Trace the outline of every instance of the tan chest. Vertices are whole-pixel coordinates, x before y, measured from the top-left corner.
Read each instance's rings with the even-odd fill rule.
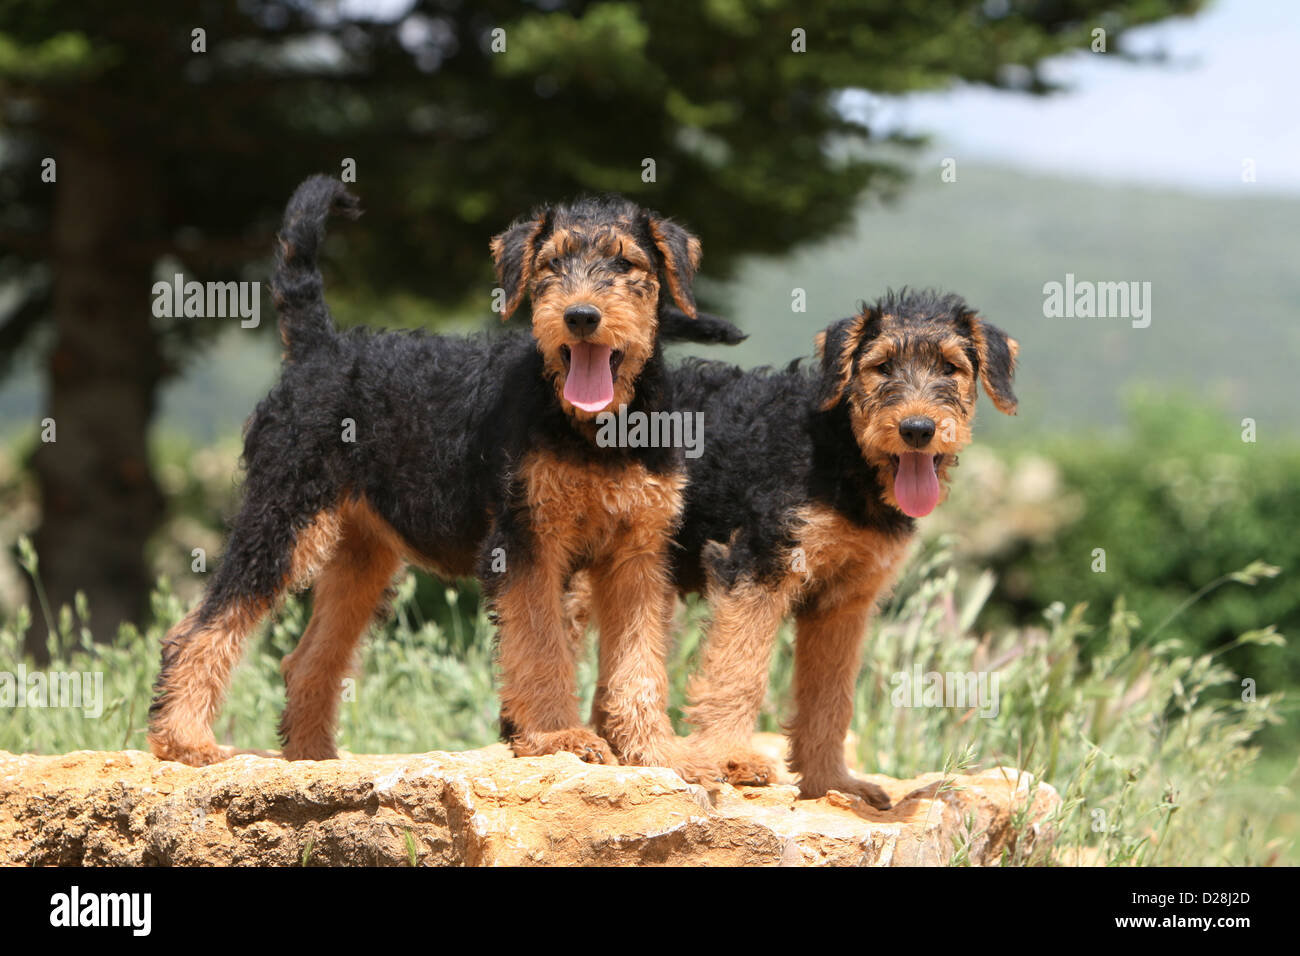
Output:
[[[886,534],[850,522],[833,509],[814,505],[802,509],[803,524],[797,540],[803,562],[803,584],[806,589],[824,592],[838,592],[841,598],[873,600],[892,585],[905,559],[911,537]]]
[[[521,474],[525,487],[531,527],[535,534],[549,536],[567,545],[569,550],[587,550],[613,538],[624,539],[630,536],[654,541],[672,532],[680,516],[685,475],[653,474],[641,465],[593,468],[589,464],[565,460],[539,452],[525,461]]]

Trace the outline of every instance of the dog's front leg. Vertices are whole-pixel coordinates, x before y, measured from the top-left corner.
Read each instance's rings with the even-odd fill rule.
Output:
[[[666,566],[666,539],[646,542],[645,547],[629,547],[591,568],[592,602],[600,634],[601,672],[601,729],[623,762],[640,765],[678,767],[680,747],[667,714],[668,683],[666,665],[673,599]]]
[[[591,763],[617,763],[605,740],[581,724],[575,685],[576,646],[567,629],[563,606],[566,563],[562,555],[550,553],[544,545],[525,566],[512,571],[501,585],[494,602],[499,625],[499,661],[502,674],[501,702],[503,731],[517,756],[535,756],[567,751]]]
[[[818,797],[833,789],[859,796],[878,809],[889,809],[890,799],[882,789],[851,774],[846,764],[844,747],[853,712],[856,682],[860,663],[860,649],[866,633],[873,595],[827,608],[812,606],[798,613],[796,620],[795,670],[796,715],[790,730],[790,768],[799,774],[801,797]]]

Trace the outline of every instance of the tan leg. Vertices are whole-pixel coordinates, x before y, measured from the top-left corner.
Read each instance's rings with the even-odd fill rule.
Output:
[[[311,620],[297,648],[283,660],[281,670],[286,682],[287,704],[279,727],[285,759],[334,759],[337,755],[335,735],[342,681],[351,665],[358,642],[366,630],[402,562],[391,536],[363,517],[353,517],[345,523],[337,551],[321,573],[313,589],[313,610]]]
[[[148,737],[149,748],[158,759],[177,761],[193,766],[203,766],[224,759],[230,752],[218,745],[212,730],[212,724],[224,700],[232,672],[241,657],[244,643],[269,608],[269,602],[246,602],[221,609],[201,624],[202,605],[193,611],[171,629],[164,640],[163,661]]]
[[[879,787],[853,777],[844,761],[844,744],[852,715],[861,643],[865,635],[871,603],[861,600],[829,608],[814,608],[798,614],[795,656],[796,715],[791,728],[791,769],[800,774],[800,794],[805,797],[822,796],[831,788],[859,796],[879,809],[887,809],[891,801]]]
[[[241,656],[244,642],[287,589],[308,587],[327,567],[343,567],[334,559],[348,529],[347,547],[354,553],[360,547],[387,548],[394,557],[397,553],[396,536],[362,499],[341,502],[338,508],[321,512],[295,536],[288,572],[273,594],[232,600],[224,607],[208,610],[206,603],[178,623],[164,640],[163,665],[157,682],[155,704],[151,710],[149,744],[154,755],[198,766],[224,759],[231,751],[218,745],[210,727],[225,697],[231,674]],[[314,613],[308,649],[292,654],[283,667],[287,674],[307,673],[314,676],[329,672],[329,665],[304,667],[303,657],[312,658],[334,645],[333,639],[317,642],[323,628],[332,632],[334,625],[325,626],[326,613],[318,624]],[[355,598],[342,596],[352,584],[339,578],[325,589],[324,605],[338,607]],[[312,713],[311,707],[301,711],[301,694],[313,681],[300,685],[298,706],[294,703],[296,678],[290,681],[290,701],[286,716]],[[242,572],[238,566],[224,566],[218,571],[236,581]],[[313,721],[304,716],[304,728]]]
[[[600,633],[602,703],[599,716],[604,733],[623,762],[648,766],[679,766],[679,743],[667,714],[667,680],[666,664],[672,609],[672,595],[661,548],[642,548],[630,543],[616,550],[616,557],[592,567],[593,608]]]
[[[528,567],[515,572],[494,603],[499,622],[499,657],[502,674],[501,702],[503,723],[511,729],[511,744],[517,756],[534,756],[568,751],[591,763],[616,763],[609,745],[598,735],[582,725],[578,712],[575,676],[577,646],[564,613],[563,594],[568,556],[543,537]]]
[[[230,751],[217,745],[211,725],[224,700],[233,669],[240,660],[246,638],[290,586],[306,586],[331,555],[339,537],[339,518],[333,510],[321,512],[294,536],[286,577],[260,594],[243,588],[244,569],[227,557],[201,605],[170,630],[163,643],[162,666],[155,687],[155,699],[150,712],[149,746],[155,756],[198,766],[224,759]],[[217,605],[212,594],[234,594]],[[241,553],[239,548],[228,548],[228,553]]]
[[[783,592],[745,581],[727,591],[714,584],[709,589],[712,618],[700,667],[690,684],[688,718],[699,730],[689,739],[694,753],[732,783],[766,784],[776,775],[770,760],[752,750],[748,744],[767,691],[769,666],[776,633],[788,609],[788,599]]]

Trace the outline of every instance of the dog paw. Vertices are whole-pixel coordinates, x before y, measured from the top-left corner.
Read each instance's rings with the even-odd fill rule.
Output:
[[[587,763],[614,765],[619,763],[606,741],[593,732],[585,728],[571,728],[560,731],[520,734],[513,742],[513,748],[516,756],[541,756],[564,752],[572,753]]]
[[[740,748],[713,752],[691,747],[688,753],[673,763],[675,771],[689,782],[707,785],[725,782],[735,786],[762,786],[770,784],[776,777],[777,771],[771,760],[756,752]]]
[[[777,769],[771,760],[755,751],[739,750],[728,753],[719,764],[728,782],[734,785],[766,786],[776,778]]]
[[[234,754],[233,748],[220,746],[214,740],[208,741],[180,742],[168,737],[150,735],[149,740],[150,750],[157,759],[177,762],[193,767],[203,767],[226,760]]]
[[[338,758],[338,751],[332,740],[301,744],[286,744],[282,750],[281,754],[284,759],[292,761],[308,760],[312,761],[333,760]]]
[[[838,776],[822,781],[814,779],[800,781],[800,798],[808,799],[826,796],[829,791],[837,791],[863,800],[877,810],[890,810],[892,805],[889,796],[879,786],[851,776]]]
[[[672,770],[687,782],[700,785],[711,791],[717,790],[720,784],[726,781],[725,775],[718,766],[712,763],[694,760],[689,758],[680,758],[672,762]]]

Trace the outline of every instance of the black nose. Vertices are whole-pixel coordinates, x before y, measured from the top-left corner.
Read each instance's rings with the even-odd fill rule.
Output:
[[[907,444],[918,449],[922,448],[929,443],[935,432],[935,424],[932,419],[922,416],[914,416],[903,420],[899,426],[900,435]]]
[[[601,317],[600,311],[594,306],[584,304],[571,306],[565,310],[564,317],[566,325],[572,334],[581,337],[589,336],[598,327]]]

